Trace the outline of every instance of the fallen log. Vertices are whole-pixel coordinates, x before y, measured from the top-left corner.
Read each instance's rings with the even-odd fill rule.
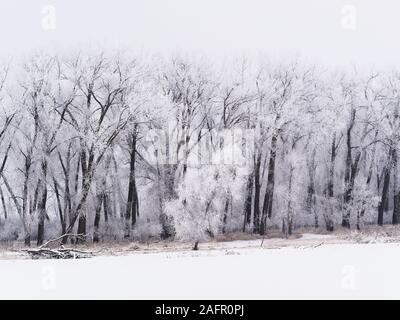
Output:
[[[30,254],[32,259],[74,259],[89,258],[93,256],[93,252],[82,251],[70,248],[49,249],[47,248],[39,248],[35,249],[29,249],[25,251],[29,254]]]
[[[55,239],[51,239],[42,245],[37,248],[24,250],[29,254],[30,254],[32,259],[74,259],[89,258],[93,256],[93,252],[83,251],[71,248],[66,248],[61,245],[57,248],[49,248],[49,245],[54,243],[62,239],[62,238],[67,235],[63,235]],[[69,236],[81,237],[83,235],[73,234],[66,234]]]

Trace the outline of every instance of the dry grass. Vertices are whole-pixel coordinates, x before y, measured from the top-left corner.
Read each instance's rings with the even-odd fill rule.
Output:
[[[332,233],[327,232],[323,229],[308,228],[298,229],[290,238],[285,238],[284,234],[279,230],[268,230],[268,233],[264,236],[240,232],[235,232],[219,235],[207,242],[200,243],[199,250],[214,250],[228,247],[233,248],[243,248],[243,242],[245,246],[254,247],[260,247],[263,242],[262,247],[266,249],[279,248],[291,246],[294,247],[313,247],[325,244],[356,243],[395,242],[400,242],[400,226],[390,226],[381,227],[375,226],[367,226],[360,231],[339,228]],[[65,247],[91,252],[97,255],[124,255],[134,253],[140,253],[144,254],[149,253],[183,251],[190,251],[193,247],[194,242],[170,241],[162,241],[157,239],[153,239],[148,241],[133,241],[128,240],[108,241],[97,243],[88,242],[83,244],[75,245],[70,244]],[[23,252],[24,246],[23,242],[0,242],[0,259],[30,258]],[[307,234],[307,238],[302,236]]]

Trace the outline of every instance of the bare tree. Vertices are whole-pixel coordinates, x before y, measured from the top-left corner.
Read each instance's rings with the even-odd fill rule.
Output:
[[[115,60],[108,58],[103,54],[93,58],[86,58],[78,57],[68,64],[70,71],[69,81],[78,87],[78,94],[71,106],[66,111],[66,120],[76,132],[79,141],[80,149],[79,154],[82,177],[81,195],[76,207],[73,211],[71,221],[66,230],[66,234],[70,234],[76,222],[79,218],[78,229],[78,234],[86,234],[86,205],[95,172],[107,150],[109,150],[115,140],[126,125],[129,120],[130,113],[126,111],[130,108],[128,97],[131,89],[131,73],[134,63],[124,64],[122,60]],[[68,236],[64,236],[62,243],[67,243]]]

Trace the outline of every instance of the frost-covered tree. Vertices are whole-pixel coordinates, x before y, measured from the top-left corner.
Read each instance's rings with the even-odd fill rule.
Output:
[[[399,76],[396,70],[365,73],[355,70],[329,70],[297,60],[290,61],[231,57],[220,61],[187,55],[143,57],[119,52],[82,52],[77,55],[56,55],[36,54],[21,61],[0,65],[0,209],[0,239],[20,239],[29,245],[33,239],[39,245],[47,239],[61,237],[63,242],[90,239],[94,241],[121,239],[177,238],[196,242],[221,233],[237,232],[268,233],[270,229],[280,229],[286,237],[305,225],[332,231],[339,227],[360,229],[369,224],[400,223],[398,162],[399,144]]]
[[[176,235],[179,239],[196,241],[197,242],[221,233],[226,223],[226,199],[228,195],[232,197],[232,202],[240,198],[244,189],[249,168],[243,156],[242,148],[233,136],[228,143],[225,136],[225,143],[223,147],[219,148],[212,153],[212,158],[210,163],[190,169],[185,176],[184,180],[177,191],[178,197],[166,203],[165,209],[167,214],[174,217]]]

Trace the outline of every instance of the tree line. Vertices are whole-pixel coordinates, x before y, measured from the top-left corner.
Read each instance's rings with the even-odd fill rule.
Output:
[[[62,243],[75,242],[149,238],[202,240],[222,233],[239,231],[264,235],[273,229],[281,229],[288,237],[296,228],[308,226],[334,231],[337,227],[361,229],[365,224],[398,224],[400,220],[400,191],[398,167],[400,88],[400,73],[396,71],[366,72],[356,70],[329,70],[297,60],[281,61],[264,58],[228,58],[222,61],[186,55],[142,57],[119,52],[83,53],[66,55],[35,54],[22,61],[3,64],[0,74],[0,236],[0,240],[23,240],[27,246],[34,240],[39,246],[48,238],[63,236]]]

